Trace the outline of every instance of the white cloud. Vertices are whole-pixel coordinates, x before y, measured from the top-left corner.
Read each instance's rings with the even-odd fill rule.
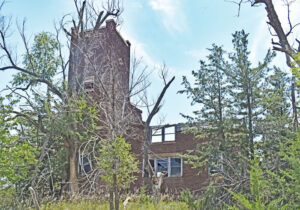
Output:
[[[156,61],[154,61],[151,57],[146,51],[145,48],[146,50],[146,45],[142,43],[135,40],[132,40],[133,45],[133,49],[135,53],[135,56],[138,58],[142,58],[143,62],[148,66],[151,67],[156,66],[158,65]]]
[[[256,63],[257,61],[262,60],[262,57],[259,56],[264,56],[265,53],[268,48],[272,48],[270,43],[271,43],[269,32],[268,33],[266,22],[266,18],[262,19],[257,26],[257,29],[255,34],[254,35],[253,43],[252,44],[250,48],[250,54],[249,58],[252,63]],[[264,53],[263,55],[259,54],[261,53],[261,49],[267,49],[262,53]]]
[[[150,6],[151,6],[153,10],[159,11],[161,14],[162,21],[167,30],[171,33],[175,32],[173,31],[181,32],[186,29],[186,19],[181,7],[180,2],[179,0],[150,0]]]

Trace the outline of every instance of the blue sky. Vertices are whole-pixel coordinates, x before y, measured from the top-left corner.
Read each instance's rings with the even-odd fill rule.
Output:
[[[190,75],[191,70],[198,68],[198,61],[207,55],[207,49],[214,43],[221,45],[228,51],[232,50],[231,39],[231,34],[238,30],[243,29],[250,34],[249,39],[250,58],[253,64],[262,59],[270,46],[271,39],[266,25],[266,13],[263,6],[253,8],[248,4],[243,5],[240,14],[237,18],[237,6],[225,0],[123,0],[124,11],[122,15],[123,23],[119,28],[122,35],[132,43],[132,48],[138,57],[143,57],[143,61],[153,72],[151,76],[152,85],[148,92],[155,98],[163,86],[157,75],[157,67],[165,62],[169,68],[169,77],[176,75],[176,80],[167,92],[161,112],[154,123],[158,122],[159,118],[164,118],[164,123],[173,123],[185,121],[180,117],[179,113],[190,113],[196,108],[190,106],[190,101],[183,95],[176,94],[178,90],[182,89],[181,82],[183,75]],[[9,0],[4,9],[4,14],[12,16],[13,23],[17,20],[21,21],[25,17],[27,21],[26,28],[27,34],[32,37],[40,31],[54,31],[53,22],[58,21],[65,14],[74,12],[73,0]],[[287,14],[281,0],[273,0],[283,25],[287,25],[286,18]],[[291,17],[293,22],[300,22],[300,1],[296,0],[292,6]],[[0,89],[3,89],[11,78],[11,72],[0,72]],[[16,31],[12,30],[12,48],[22,53],[21,45],[18,40]],[[273,63],[285,69],[284,56],[279,54]],[[300,25],[291,38],[300,36]]]

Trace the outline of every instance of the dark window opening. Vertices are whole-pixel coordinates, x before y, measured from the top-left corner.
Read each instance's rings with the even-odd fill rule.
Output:
[[[90,173],[92,170],[92,162],[90,156],[91,155],[86,154],[82,154],[80,155],[79,156],[79,165],[78,163],[79,170],[79,174],[81,174]]]
[[[85,78],[83,83],[83,87],[85,91],[89,92],[94,90],[94,76],[90,76]]]

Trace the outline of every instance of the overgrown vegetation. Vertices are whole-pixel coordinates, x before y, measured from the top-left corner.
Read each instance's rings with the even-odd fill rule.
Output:
[[[112,56],[108,59],[110,63],[108,73],[112,82],[107,89],[103,84],[93,86],[93,92],[88,93],[79,81],[83,78],[75,78],[76,82],[67,80],[68,70],[74,68],[75,64],[67,60],[60,37],[62,31],[71,38],[71,54],[75,52],[74,47],[81,46],[80,40],[87,29],[97,30],[108,17],[118,18],[121,12],[119,1],[107,1],[107,7],[98,12],[85,2],[74,1],[77,9],[78,19],[72,21],[72,32],[66,30],[64,21],[56,30],[57,34],[43,32],[36,34],[32,43],[27,42],[23,28],[19,28],[24,44],[25,53],[20,56],[22,63],[18,62],[8,45],[10,22],[6,17],[0,17],[0,71],[13,70],[18,71],[0,97],[0,209],[33,208],[34,204],[41,205],[41,209],[213,209],[300,209],[300,131],[298,127],[298,108],[300,81],[300,49],[290,47],[287,37],[293,29],[292,25],[289,33],[282,34],[275,16],[268,14],[270,23],[279,39],[278,43],[273,41],[275,51],[269,50],[256,66],[250,62],[248,46],[248,34],[243,30],[234,32],[232,37],[233,51],[228,51],[215,44],[209,49],[207,58],[200,60],[199,69],[191,73],[194,80],[193,84],[185,75],[182,82],[183,88],[179,93],[186,94],[193,107],[197,107],[192,116],[182,114],[187,120],[185,132],[194,134],[197,139],[209,139],[181,155],[185,162],[195,168],[209,173],[210,183],[203,194],[195,194],[187,189],[182,191],[180,200],[174,201],[155,198],[153,203],[146,186],[141,187],[138,195],[129,195],[127,204],[121,204],[127,198],[121,196],[137,178],[139,172],[137,158],[132,152],[130,140],[138,135],[143,137],[143,154],[146,177],[155,178],[148,161],[150,132],[150,123],[153,117],[160,109],[163,96],[174,79],[167,82],[165,72],[161,75],[164,82],[164,87],[152,110],[147,105],[149,116],[146,122],[137,122],[135,112],[138,112],[130,102],[132,96],[145,90],[133,90],[145,83],[143,74],[126,92],[122,82],[117,83],[118,75],[114,74],[116,58]],[[271,65],[276,50],[285,53],[287,64],[291,74]],[[249,1],[254,5],[260,3],[266,4],[268,13],[272,13],[271,0]],[[106,196],[102,201],[78,199],[83,195],[87,198]],[[137,135],[135,127],[144,127]],[[34,195],[30,195],[29,187],[32,187]],[[99,65],[88,63],[85,67]],[[147,96],[142,99],[148,105]],[[85,48],[77,48],[81,52]]]
[[[41,207],[41,210],[53,210],[51,209],[64,210],[66,209],[79,210],[83,209],[88,210],[102,210],[109,209],[109,203],[87,201],[73,202],[65,202],[61,201],[63,202],[53,203],[49,203]],[[120,204],[120,209],[134,210],[139,209],[152,210],[156,209],[175,210],[186,210],[189,208],[184,204],[186,203],[178,202],[165,202],[161,201],[156,204],[152,203],[150,203],[132,202],[127,205],[129,206],[124,207]]]

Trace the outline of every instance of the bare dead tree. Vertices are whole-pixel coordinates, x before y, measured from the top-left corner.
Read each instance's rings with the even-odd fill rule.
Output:
[[[154,116],[160,111],[162,104],[163,97],[164,97],[167,90],[175,79],[175,76],[173,77],[167,82],[167,68],[165,64],[163,64],[160,71],[160,76],[162,80],[164,85],[158,97],[153,104],[154,104],[151,109],[151,105],[149,102],[148,97],[146,91],[142,97],[144,98],[142,100],[148,111],[148,116],[145,123],[144,140],[143,148],[144,170],[144,177],[147,178],[149,177],[151,181],[150,182],[151,186],[150,187],[153,191],[153,196],[157,195],[157,191],[160,191],[161,187],[161,183],[159,186],[159,189],[155,188],[153,188],[153,184],[152,179],[158,180],[158,178],[154,172],[149,162],[149,148],[151,141],[151,129],[150,125]],[[163,175],[162,177],[160,179],[163,179]],[[162,184],[162,180],[161,181]]]
[[[273,45],[273,50],[281,52],[285,52],[286,56],[287,65],[290,66],[290,59],[292,59],[292,55],[295,53],[299,52],[298,48],[293,48],[290,43],[288,39],[288,38],[292,33],[293,31],[300,23],[293,24],[291,21],[290,17],[291,9],[290,11],[291,4],[295,2],[296,1],[287,0],[283,0],[284,3],[287,9],[287,16],[289,27],[288,31],[284,31],[283,27],[276,11],[272,0],[241,0],[237,1],[232,1],[238,5],[238,9],[240,12],[240,9],[243,3],[249,3],[254,7],[262,4],[266,6],[265,7],[267,14],[268,20],[267,24],[272,28],[274,32],[273,34],[270,30],[271,35],[277,37],[278,41],[271,40]],[[297,43],[299,43],[296,38]]]

